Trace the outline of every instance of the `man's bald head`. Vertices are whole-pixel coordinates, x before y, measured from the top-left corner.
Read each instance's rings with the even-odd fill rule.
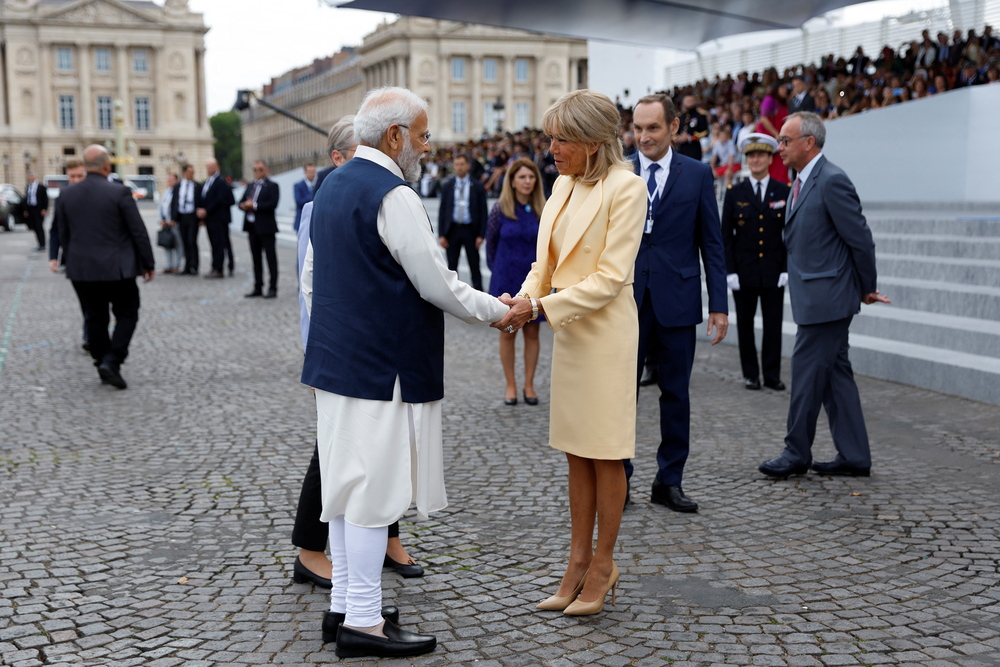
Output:
[[[211,177],[219,172],[219,168],[217,160],[213,158],[209,158],[206,163],[206,173]]]
[[[84,149],[83,156],[84,168],[89,173],[98,173],[107,176],[111,172],[110,155],[106,148],[100,145],[94,144]]]

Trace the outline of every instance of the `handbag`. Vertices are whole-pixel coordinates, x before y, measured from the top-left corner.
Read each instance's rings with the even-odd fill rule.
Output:
[[[176,239],[171,229],[170,228],[164,227],[159,230],[157,234],[157,245],[166,249],[174,249],[176,244]]]

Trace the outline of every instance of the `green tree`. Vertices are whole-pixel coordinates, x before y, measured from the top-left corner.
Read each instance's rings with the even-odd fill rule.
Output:
[[[221,174],[226,177],[230,177],[235,181],[242,178],[242,149],[241,120],[239,114],[233,110],[215,114],[209,119],[215,141],[214,150],[215,157],[219,164]]]

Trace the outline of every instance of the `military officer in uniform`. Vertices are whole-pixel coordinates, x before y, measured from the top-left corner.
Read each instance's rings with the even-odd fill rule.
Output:
[[[778,144],[774,138],[759,132],[746,135],[739,148],[745,156],[750,172],[749,178],[729,187],[725,197],[721,221],[727,269],[727,283],[732,290],[735,304],[740,358],[746,389],[757,390],[761,389],[760,372],[762,368],[764,386],[776,390],[786,389],[780,377],[784,287],[787,283],[786,252],[782,236],[787,212],[790,204],[790,188],[788,184],[776,181],[769,176],[769,167]],[[761,365],[758,365],[754,326],[758,300],[761,306],[763,326]]]
[[[698,108],[695,96],[687,95],[682,98],[682,112],[679,117],[679,131],[675,137],[678,153],[701,162],[703,155],[701,140],[709,134],[710,127],[706,115]]]

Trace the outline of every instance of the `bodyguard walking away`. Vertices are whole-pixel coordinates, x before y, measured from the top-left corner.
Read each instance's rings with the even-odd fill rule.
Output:
[[[129,345],[137,324],[140,304],[139,290],[134,278],[141,273],[146,283],[154,278],[154,256],[147,232],[129,187],[106,180],[111,171],[110,156],[102,145],[90,145],[84,151],[83,156],[87,177],[79,183],[65,189],[57,201],[59,236],[66,258],[68,278],[73,282],[82,303],[88,328],[89,350],[103,382],[124,390],[127,385],[120,372],[120,367],[127,357]],[[115,316],[115,328],[110,338],[108,332],[110,318],[109,307]]]
[[[853,184],[843,170],[828,161],[822,153],[826,130],[820,117],[807,111],[789,115],[778,137],[779,150],[786,165],[797,171],[784,236],[788,252],[787,266],[792,313],[798,328],[792,358],[791,394],[784,451],[776,458],[760,464],[759,471],[771,477],[785,478],[812,470],[823,475],[869,476],[871,466],[870,447],[860,399],[848,354],[848,336],[852,317],[860,311],[860,303],[891,302],[876,289],[877,274],[873,239]],[[831,461],[813,463],[811,452],[820,406],[825,407],[837,456]]]
[[[443,310],[467,322],[496,322],[506,315],[509,307],[464,283],[445,264],[420,197],[406,183],[419,179],[421,154],[430,151],[426,102],[404,88],[381,88],[368,92],[354,121],[359,146],[353,159],[331,172],[315,195],[311,217],[311,238],[303,264],[302,289],[311,319],[301,382],[316,389],[318,454],[322,471],[323,521],[328,522],[332,569],[331,606],[323,621],[323,639],[335,641],[338,657],[394,657],[423,654],[434,649],[437,638],[405,631],[397,625],[398,610],[382,607],[381,575],[387,547],[387,528],[415,502],[420,517],[447,506],[443,475],[442,418],[444,343]]]

